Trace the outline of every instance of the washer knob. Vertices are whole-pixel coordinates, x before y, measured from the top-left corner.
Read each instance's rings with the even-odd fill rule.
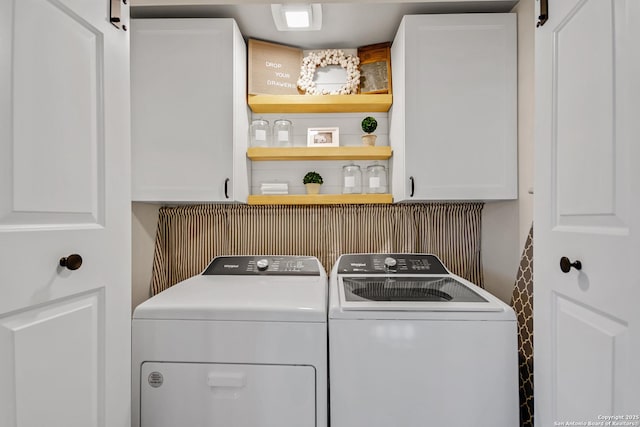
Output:
[[[266,259],[261,259],[256,262],[256,265],[259,271],[263,271],[267,270],[269,265],[269,261]]]
[[[396,259],[391,257],[386,257],[384,261],[385,268],[390,269],[396,267],[397,263]]]

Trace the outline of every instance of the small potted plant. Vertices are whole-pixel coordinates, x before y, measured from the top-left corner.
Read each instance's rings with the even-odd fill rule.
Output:
[[[321,184],[323,183],[323,179],[320,174],[314,171],[310,171],[304,176],[303,181],[303,185],[304,183],[308,194],[319,194]]]
[[[374,146],[376,141],[377,135],[373,134],[377,127],[377,122],[375,118],[368,116],[363,119],[361,123],[361,128],[366,134],[362,136],[362,141],[363,145]]]

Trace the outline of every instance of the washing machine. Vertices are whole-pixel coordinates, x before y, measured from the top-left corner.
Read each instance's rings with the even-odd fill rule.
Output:
[[[519,425],[517,337],[516,318],[512,309],[491,294],[449,271],[436,256],[428,254],[349,254],[340,256],[330,274],[329,318],[330,427],[386,427],[391,426],[414,427],[515,427]]]
[[[144,302],[135,309],[132,321],[132,426],[137,427],[327,427],[327,275],[317,258],[293,256],[225,256],[213,259],[203,273],[177,284]]]

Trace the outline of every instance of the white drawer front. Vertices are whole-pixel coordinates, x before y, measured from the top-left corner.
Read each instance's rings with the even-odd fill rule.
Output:
[[[141,367],[141,427],[173,427],[177,426],[194,427],[315,427],[316,387],[315,368],[311,366],[184,363],[146,362]]]

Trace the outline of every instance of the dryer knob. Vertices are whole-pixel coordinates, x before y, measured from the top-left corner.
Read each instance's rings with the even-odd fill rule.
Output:
[[[261,259],[256,262],[257,267],[259,271],[263,271],[267,270],[269,265],[269,261],[266,259]]]
[[[387,269],[393,268],[396,267],[397,263],[396,259],[395,259],[391,257],[386,257],[384,261],[384,264]]]

